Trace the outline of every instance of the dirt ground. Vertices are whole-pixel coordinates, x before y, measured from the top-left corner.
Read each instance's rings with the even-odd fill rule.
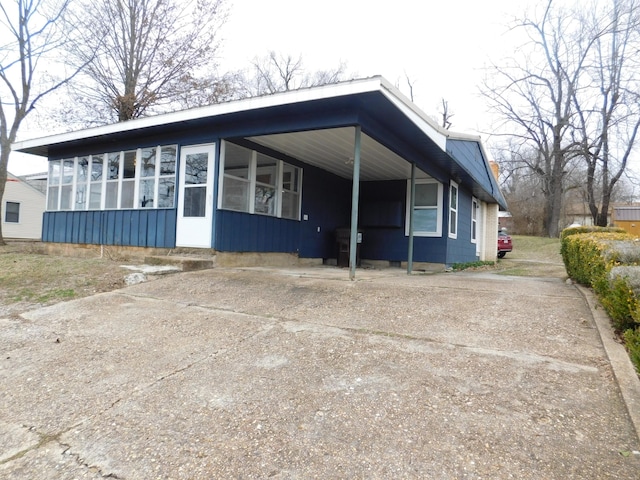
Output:
[[[124,277],[127,272],[120,266],[122,262],[106,257],[83,258],[70,256],[48,255],[44,253],[44,248],[40,242],[8,242],[6,246],[0,246],[0,316],[13,316],[22,312],[72,299],[80,298],[102,292],[107,292],[124,286]]]

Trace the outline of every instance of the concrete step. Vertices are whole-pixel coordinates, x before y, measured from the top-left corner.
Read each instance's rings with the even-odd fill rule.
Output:
[[[183,271],[193,271],[197,270],[210,269],[215,267],[215,256],[193,256],[171,255],[167,255],[165,256],[149,256],[144,258],[144,263],[150,265],[165,265],[178,267]]]

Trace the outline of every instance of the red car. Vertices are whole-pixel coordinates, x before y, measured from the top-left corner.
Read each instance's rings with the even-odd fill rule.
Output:
[[[511,252],[513,247],[512,244],[512,240],[510,236],[503,231],[499,231],[498,236],[498,252],[497,254],[498,258],[503,258],[507,252]]]

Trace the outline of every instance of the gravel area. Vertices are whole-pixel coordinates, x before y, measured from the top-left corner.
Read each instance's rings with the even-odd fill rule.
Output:
[[[63,479],[89,478],[146,479],[272,478],[589,479],[638,479],[640,470],[640,444],[589,308],[578,289],[559,278],[511,277],[488,271],[406,276],[401,270],[362,270],[351,283],[346,269],[321,267],[302,269],[218,269],[169,275],[160,279],[0,319],[2,344],[0,373],[0,478]]]

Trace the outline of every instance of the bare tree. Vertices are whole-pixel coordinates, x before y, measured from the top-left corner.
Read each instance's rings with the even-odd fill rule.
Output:
[[[113,120],[124,121],[146,115],[197,104],[214,102],[229,95],[225,80],[216,76],[216,55],[220,45],[219,32],[227,17],[223,0],[87,0],[77,3],[66,27],[74,33],[75,40],[69,53],[76,63],[89,63],[83,75],[74,83],[72,93],[76,107],[84,108],[88,117],[84,124],[103,124]]]
[[[574,12],[553,8],[553,0],[548,0],[539,20],[526,18],[517,25],[529,34],[526,52],[521,59],[513,59],[510,65],[493,67],[494,77],[485,82],[482,92],[488,99],[491,106],[509,127],[507,135],[516,137],[515,147],[528,151],[533,148],[537,155],[521,155],[517,156],[539,177],[545,204],[543,223],[545,234],[555,238],[559,233],[565,178],[578,153],[578,143],[574,137],[574,94],[579,89],[594,41],[602,32],[584,29]]]
[[[338,82],[344,80],[346,76],[346,65],[341,62],[335,69],[319,70],[309,73],[304,66],[302,55],[295,57],[281,54],[271,51],[268,55],[254,58],[252,63],[254,72],[253,77],[246,80],[247,86],[246,90],[250,96],[255,96],[293,90],[301,88],[319,86]]]
[[[593,51],[593,61],[585,70],[594,88],[572,92],[577,121],[575,134],[581,145],[581,153],[586,163],[586,200],[595,225],[607,226],[609,209],[616,185],[624,173],[640,127],[640,94],[635,73],[640,67],[636,53],[640,43],[639,7],[636,1],[615,0],[602,12],[592,10],[582,23],[596,33]],[[606,26],[605,34],[600,34],[603,22]]]
[[[68,81],[76,72],[56,78],[47,72],[48,68],[52,70],[55,63],[55,53],[65,42],[64,31],[61,27],[60,20],[67,8],[69,0],[50,1],[40,0],[19,0],[7,1],[3,0],[0,4],[0,22],[2,34],[0,49],[0,205],[4,194],[11,146],[23,121],[45,97]],[[1,228],[0,221],[0,244],[5,244]]]
[[[442,127],[446,129],[450,129],[452,125],[451,119],[455,115],[450,112],[448,102],[443,97],[441,100],[442,111],[441,112],[442,123]]]

